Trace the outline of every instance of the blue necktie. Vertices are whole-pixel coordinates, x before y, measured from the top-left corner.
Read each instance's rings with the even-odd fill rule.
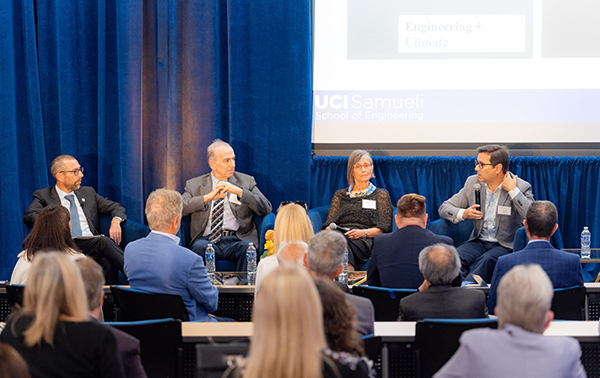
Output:
[[[74,194],[69,194],[64,197],[70,202],[70,206],[71,226],[71,233],[73,237],[81,236],[82,234],[79,216],[75,202]]]

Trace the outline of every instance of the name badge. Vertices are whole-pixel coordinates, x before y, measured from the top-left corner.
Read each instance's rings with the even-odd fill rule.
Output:
[[[239,200],[238,195],[233,193],[229,193],[229,202],[233,204],[240,205],[241,205],[241,202]]]
[[[376,202],[375,200],[371,200],[363,199],[362,202],[362,208],[365,209],[376,209]]]
[[[506,215],[510,216],[511,214],[511,207],[509,206],[498,206],[498,214],[501,215]]]

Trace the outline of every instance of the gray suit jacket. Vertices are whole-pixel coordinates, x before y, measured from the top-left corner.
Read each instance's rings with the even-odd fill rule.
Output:
[[[372,303],[369,299],[361,297],[346,292],[346,297],[348,300],[355,308],[358,320],[358,324],[357,331],[361,337],[367,335],[374,334],[374,307]]]
[[[534,200],[530,184],[522,179],[517,178],[517,185],[520,192],[513,200],[504,188],[500,188],[500,197],[498,202],[498,206],[506,206],[511,208],[511,215],[500,215],[496,213],[495,229],[496,233],[496,238],[502,246],[512,249],[514,237],[516,230],[522,226],[523,219],[525,219],[528,208]],[[476,175],[468,177],[463,188],[456,194],[442,204],[439,209],[440,217],[456,223],[460,222],[456,218],[459,210],[467,208],[475,204],[475,192],[473,188],[474,184],[479,182]],[[470,236],[468,242],[479,237],[483,224],[483,219],[478,220],[473,220],[474,229]],[[485,209],[486,203],[486,184],[481,183],[481,209]]]
[[[252,220],[255,213],[261,217],[271,212],[272,208],[271,204],[259,190],[253,177],[236,171],[228,181],[234,185],[243,188],[243,193],[240,199],[241,205],[234,204],[229,200],[230,207],[240,226],[237,232],[237,236],[243,240],[248,240],[254,243],[258,247],[258,236]],[[211,210],[211,203],[204,203],[203,196],[211,192],[213,187],[210,173],[191,179],[186,182],[185,189],[183,196],[183,215],[191,214],[191,244],[196,238],[201,237],[208,223]]]
[[[527,331],[511,324],[507,324],[500,330],[481,328],[464,332],[460,339],[460,347],[451,359],[435,374],[434,378],[468,377],[487,378],[521,377],[532,378],[560,378],[564,377],[577,378],[587,377],[581,361],[581,348],[578,340],[568,337],[545,336]]]

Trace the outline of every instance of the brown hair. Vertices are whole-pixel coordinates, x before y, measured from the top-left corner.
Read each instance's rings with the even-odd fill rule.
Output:
[[[509,168],[509,155],[506,147],[498,145],[486,145],[478,148],[477,150],[478,154],[481,153],[486,153],[490,155],[490,162],[494,167],[498,164],[502,164],[503,168],[503,174],[507,172]]]
[[[23,248],[26,252],[25,256],[28,261],[32,261],[34,254],[43,250],[52,250],[64,252],[71,254],[73,251],[77,251],[77,247],[71,236],[70,223],[70,214],[68,210],[61,205],[52,204],[43,208],[39,213],[35,221],[33,228],[23,242]]]
[[[397,205],[397,212],[400,217],[409,218],[417,218],[422,216],[426,213],[426,208],[425,197],[421,195],[413,193],[411,193],[403,196],[398,200]]]
[[[27,364],[21,356],[10,344],[0,343],[0,378],[31,378]]]

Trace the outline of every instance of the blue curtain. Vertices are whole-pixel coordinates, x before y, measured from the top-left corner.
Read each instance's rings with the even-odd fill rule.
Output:
[[[21,219],[34,190],[55,184],[48,170],[52,159],[61,153],[75,156],[85,168],[84,184],[94,187],[100,194],[125,204],[130,219],[142,222],[145,198],[154,189],[164,186],[182,191],[186,179],[208,172],[205,150],[215,137],[230,142],[236,151],[238,171],[254,175],[260,188],[275,205],[286,199],[309,200],[311,130],[310,15],[309,2],[297,0],[278,2],[251,2],[235,0],[95,0],[89,1],[23,0],[0,2],[0,133],[1,178],[0,193],[0,281],[9,278],[26,231]]]
[[[600,188],[599,184],[600,172],[600,157],[575,157],[511,157],[510,162],[510,171],[530,183],[535,199],[552,201],[557,207],[559,215],[559,227],[565,248],[579,248],[580,243],[579,238],[584,226],[588,226],[592,234],[592,248],[600,248]],[[388,190],[394,205],[402,195],[409,193],[417,193],[425,196],[430,221],[440,218],[437,210],[441,204],[462,188],[467,177],[474,174],[474,157],[374,157],[374,184]],[[346,181],[347,157],[315,157],[312,161],[311,177],[313,184],[311,192],[311,207],[328,205],[335,191],[348,185]]]

